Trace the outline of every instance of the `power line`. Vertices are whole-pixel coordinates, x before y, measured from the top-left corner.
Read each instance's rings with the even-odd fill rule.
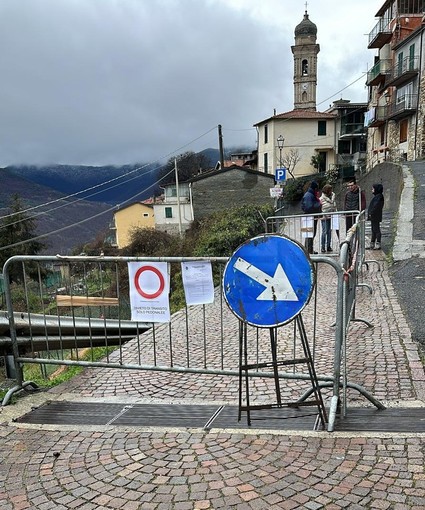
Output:
[[[45,238],[51,235],[57,234],[64,231],[87,222],[105,214],[117,208],[116,206],[112,206],[106,210],[74,223],[60,228],[53,231],[35,236],[30,239],[23,240],[6,246],[0,247],[0,251],[4,251],[6,249],[22,245],[32,241],[34,241]],[[122,202],[124,204],[134,199],[149,189],[156,185],[156,182]],[[164,177],[168,176],[170,173],[174,172],[174,169],[164,176]]]
[[[35,236],[30,239],[23,240],[6,246],[0,247],[0,251],[17,246],[18,246],[37,240],[45,238],[51,235],[54,235],[94,219],[117,208],[115,205],[106,210],[79,221],[53,231]],[[163,159],[167,158],[205,136],[217,128],[215,126],[193,140],[169,153],[161,158],[159,158],[151,164],[157,163]],[[135,199],[137,197],[155,186],[174,171],[173,169],[146,188],[132,196],[122,202],[124,204]],[[77,193],[69,195],[66,197],[49,202],[45,204],[17,212],[0,218],[4,218],[23,213],[30,210],[33,210],[44,205],[48,205],[82,193],[87,190],[83,190]],[[97,185],[86,189],[88,190],[95,189],[101,185]],[[104,184],[117,180],[117,178],[107,180]],[[137,176],[123,182],[127,182],[141,176]],[[71,203],[66,205],[69,205],[85,198],[81,198]],[[51,210],[40,213],[41,214],[47,214]],[[137,169],[146,167],[147,164]],[[26,217],[23,221],[30,218]],[[134,173],[135,170],[129,173]],[[16,222],[12,224],[19,223],[20,222]],[[126,177],[129,174],[125,174]]]
[[[216,125],[204,133],[187,143],[150,163],[138,167],[132,171],[99,184],[61,198],[14,213],[0,217],[2,219],[50,205],[85,193],[124,178],[142,169],[159,162],[166,158],[168,158],[202,138],[217,128]],[[33,240],[38,240],[74,227],[96,218],[115,209],[116,205],[95,215],[48,233],[42,234],[33,238],[9,245],[4,247],[0,247],[0,251],[27,243]],[[135,176],[130,179],[126,179],[122,182],[71,202],[49,210],[38,213],[32,217],[36,217],[77,202],[91,197],[120,185],[131,181],[142,176]],[[364,73],[353,81],[327,98],[321,101],[318,105],[322,104],[345,90],[364,77]],[[157,181],[128,199],[122,202],[124,204],[142,194],[156,185],[167,176],[175,170],[171,170],[170,172]],[[255,128],[233,129],[226,128],[226,131],[248,131],[255,130]],[[314,140],[302,142],[302,145],[309,143]],[[9,226],[20,222],[18,221],[4,226]],[[283,119],[285,122],[292,119]]]
[[[332,98],[338,94],[339,94],[345,90],[350,87],[364,77],[367,73],[362,73],[362,75],[357,78],[352,82],[343,88],[338,91],[327,98],[321,101],[321,102],[317,104],[320,105],[323,103],[328,101]]]
[[[19,212],[20,213],[24,213],[44,207],[82,194],[95,189],[124,178],[149,166],[156,164],[165,159],[170,157],[174,154],[205,136],[218,127],[215,126],[189,142],[152,162],[148,163],[136,168],[131,171],[93,186],[51,201],[28,208]],[[16,215],[18,213],[11,213],[0,217],[2,219]],[[113,186],[102,190],[90,196],[104,192],[117,186]],[[124,183],[129,182],[131,179],[122,181]],[[89,197],[84,197],[81,199],[85,199]]]

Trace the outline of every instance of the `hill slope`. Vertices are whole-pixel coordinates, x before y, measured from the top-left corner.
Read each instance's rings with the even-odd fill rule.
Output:
[[[142,200],[153,195],[156,187],[157,167],[153,165],[141,165],[111,166],[96,167],[84,166],[56,165],[46,166],[28,166],[24,165],[7,167],[6,170],[11,174],[42,186],[48,187],[67,195],[86,191],[77,196],[96,202],[108,203],[114,205],[124,202],[137,193],[139,194],[136,200]]]
[[[65,195],[50,188],[20,177],[12,173],[7,169],[0,169],[0,215],[6,214],[11,195],[18,194],[21,198],[25,209],[49,203],[49,205],[30,211],[26,214],[33,216],[37,224],[37,234],[43,234],[58,230],[71,225],[75,226],[51,235],[41,240],[48,245],[45,254],[69,254],[74,247],[95,239],[101,232],[106,232],[113,215],[113,211],[107,211],[112,207],[108,204],[84,200],[78,200],[78,196],[72,199],[63,200]]]

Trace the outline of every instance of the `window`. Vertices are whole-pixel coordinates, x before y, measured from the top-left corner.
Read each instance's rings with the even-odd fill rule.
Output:
[[[324,120],[319,120],[318,123],[318,135],[321,136],[322,136],[326,135],[326,121]]]
[[[399,76],[402,74],[403,68],[403,52],[401,52],[398,54],[397,61],[397,76]]]
[[[165,207],[165,218],[171,218],[173,217],[172,212],[172,207]]]
[[[268,173],[268,153],[264,153],[264,172],[267,173]]]
[[[412,44],[409,48],[409,71],[413,70],[414,69],[415,61],[415,44]]]
[[[268,143],[268,126],[269,125],[265,124],[264,129],[264,142],[265,144]]]
[[[327,165],[327,152],[323,151],[319,151],[318,156],[319,165],[318,170],[320,173],[324,173],[326,171]]]
[[[423,0],[399,0],[398,12],[400,15],[405,14],[422,14],[423,12]]]
[[[399,127],[399,142],[402,143],[407,141],[408,135],[408,119],[405,119],[401,121]]]
[[[308,62],[305,58],[302,62],[302,74],[303,76],[307,76],[308,74]]]
[[[338,150],[339,154],[350,154],[351,152],[351,145],[349,140],[340,140],[338,143]]]
[[[385,145],[385,126],[381,126],[377,129],[379,129],[379,133],[380,145],[383,146]]]

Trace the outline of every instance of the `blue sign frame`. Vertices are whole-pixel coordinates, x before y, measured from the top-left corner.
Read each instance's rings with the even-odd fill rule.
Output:
[[[257,327],[266,328],[281,326],[291,321],[305,308],[312,294],[316,279],[314,266],[303,246],[297,242],[285,236],[277,234],[264,234],[249,240],[238,247],[226,265],[223,277],[223,291],[226,302],[231,310],[241,321]]]

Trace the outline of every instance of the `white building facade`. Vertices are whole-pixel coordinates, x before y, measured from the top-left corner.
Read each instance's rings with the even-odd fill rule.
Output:
[[[164,201],[161,203],[154,203],[155,229],[166,232],[172,234],[182,234],[188,229],[194,218],[190,187],[188,183],[180,183],[179,185],[173,184],[164,187],[165,191],[164,196]]]

